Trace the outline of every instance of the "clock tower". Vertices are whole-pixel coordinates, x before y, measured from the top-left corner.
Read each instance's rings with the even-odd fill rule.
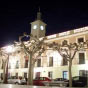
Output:
[[[38,38],[45,37],[46,28],[46,24],[42,21],[41,17],[41,13],[39,9],[39,12],[37,14],[37,19],[35,21],[31,23],[31,33],[33,36],[34,37]]]

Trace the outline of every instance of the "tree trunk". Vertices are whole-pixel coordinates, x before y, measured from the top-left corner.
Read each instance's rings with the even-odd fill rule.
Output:
[[[34,68],[32,60],[32,53],[30,53],[29,60],[29,65],[28,78],[28,85],[33,85],[33,72]]]
[[[70,60],[69,63],[69,87],[72,87],[72,74],[71,70],[72,64],[72,60]]]
[[[6,72],[6,62],[3,62],[3,83],[5,83],[5,79],[6,77],[5,78],[6,74],[5,76]]]
[[[9,54],[5,64],[5,72],[4,76],[5,74],[4,81],[3,82],[7,84],[8,82],[8,68],[9,58]]]

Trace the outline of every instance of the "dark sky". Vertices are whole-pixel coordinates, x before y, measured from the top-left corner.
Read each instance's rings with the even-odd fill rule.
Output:
[[[88,3],[83,0],[79,2],[70,0],[71,1],[63,0],[65,1],[61,0],[62,1],[58,0],[35,0],[23,1],[17,0],[19,1],[11,0],[13,1],[4,2],[6,1],[0,2],[0,46],[8,44],[13,43],[14,40],[18,40],[18,37],[24,33],[22,32],[28,32],[26,33],[30,34],[31,27],[30,22],[32,22],[36,19],[36,15],[38,11],[38,7],[40,6],[43,21],[47,24],[46,35],[54,34],[56,33],[63,32],[69,30],[70,30],[81,27],[88,26]]]

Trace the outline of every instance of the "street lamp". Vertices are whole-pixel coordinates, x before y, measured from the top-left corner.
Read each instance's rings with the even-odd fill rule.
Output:
[[[11,53],[13,50],[12,46],[7,46],[6,48],[6,52],[9,53]]]

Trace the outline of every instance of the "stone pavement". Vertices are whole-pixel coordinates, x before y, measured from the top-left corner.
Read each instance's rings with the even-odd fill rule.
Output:
[[[81,88],[81,87],[46,87],[46,86],[43,87],[42,85],[41,87],[38,86],[29,86],[29,85],[12,85],[12,84],[0,84],[0,88]],[[85,88],[87,88],[86,86]],[[82,87],[82,88],[84,88]]]

